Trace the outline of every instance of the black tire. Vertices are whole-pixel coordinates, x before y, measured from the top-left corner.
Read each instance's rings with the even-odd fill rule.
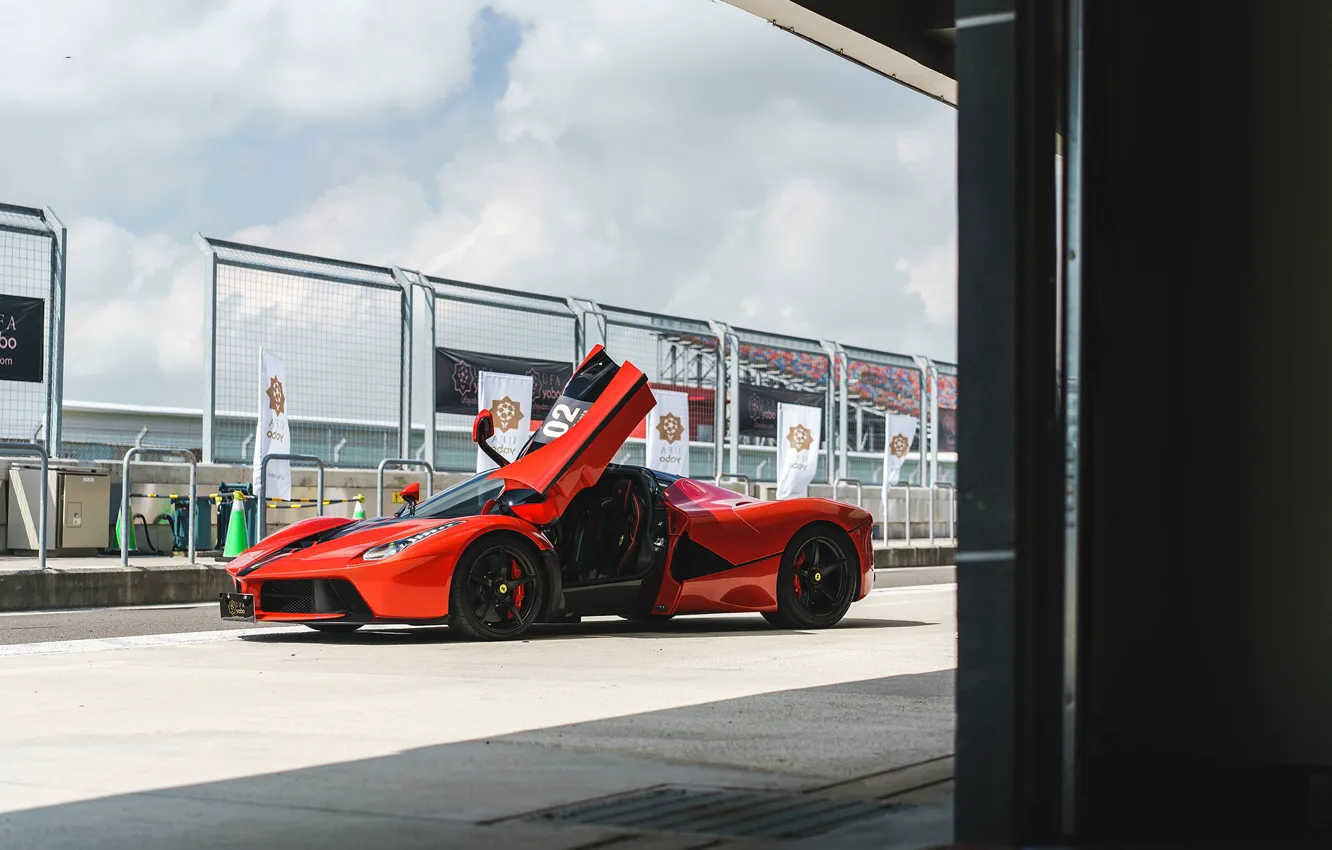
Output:
[[[832,526],[814,525],[800,530],[792,539],[783,555],[777,578],[777,611],[763,612],[764,619],[779,629],[802,630],[822,629],[834,626],[845,616],[856,595],[860,581],[859,561],[852,542],[844,532]]]
[[[532,546],[519,538],[501,534],[485,536],[473,543],[458,561],[450,586],[448,625],[468,639],[490,641],[509,640],[522,636],[539,618],[549,590],[546,575]]]
[[[329,623],[305,623],[307,627],[319,632],[330,633],[350,633],[359,630],[365,624],[355,624],[331,622]]]

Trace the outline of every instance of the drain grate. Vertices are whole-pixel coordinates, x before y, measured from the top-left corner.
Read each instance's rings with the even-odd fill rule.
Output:
[[[659,832],[668,832],[733,837],[787,839],[819,836],[858,820],[884,814],[890,809],[889,804],[876,800],[834,799],[798,794],[730,789],[677,786],[661,786],[616,797],[600,799],[534,815],[534,819],[551,822]]]

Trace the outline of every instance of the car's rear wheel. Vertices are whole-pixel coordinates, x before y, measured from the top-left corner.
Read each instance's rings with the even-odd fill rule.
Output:
[[[777,611],[762,613],[769,623],[781,629],[818,629],[832,627],[844,617],[855,597],[860,579],[856,554],[851,541],[840,529],[822,526],[810,526],[798,532],[788,545],[779,568],[777,583]]]
[[[537,619],[544,603],[547,590],[544,573],[531,546],[511,536],[484,537],[469,548],[458,562],[451,582],[448,620],[450,628],[474,640],[504,640],[516,638],[525,633]]]
[[[309,623],[303,624],[316,631],[327,633],[350,633],[359,630],[365,624],[360,624],[338,623],[335,622],[331,623]]]

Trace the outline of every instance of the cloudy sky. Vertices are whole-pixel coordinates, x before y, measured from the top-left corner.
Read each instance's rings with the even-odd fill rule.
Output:
[[[955,112],[714,0],[46,0],[9,6],[0,33],[0,202],[54,207],[70,228],[66,399],[200,405],[203,257],[189,242],[193,232],[370,263],[395,263],[454,278],[663,311],[950,360],[955,356]]]

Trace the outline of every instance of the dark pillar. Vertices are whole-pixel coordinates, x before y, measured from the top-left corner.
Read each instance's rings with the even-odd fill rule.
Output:
[[[1328,814],[1324,783],[1332,767],[1332,562],[1325,531],[1332,516],[1332,407],[1324,401],[1332,359],[1332,123],[1325,104],[1332,85],[1332,3],[1115,2],[1087,4],[1086,389],[1085,471],[1089,497],[1086,636],[1083,837],[1108,842],[1327,846],[1332,835],[1317,826]],[[973,101],[963,88],[963,115]]]
[[[967,388],[965,409],[959,417],[959,455],[966,459],[959,480],[959,535],[956,834],[959,843],[1004,844],[1055,839],[1059,830],[1062,585],[1060,557],[1062,438],[1058,428],[1054,208],[1056,76],[1054,3],[1043,0],[957,0],[959,246],[959,373]]]

